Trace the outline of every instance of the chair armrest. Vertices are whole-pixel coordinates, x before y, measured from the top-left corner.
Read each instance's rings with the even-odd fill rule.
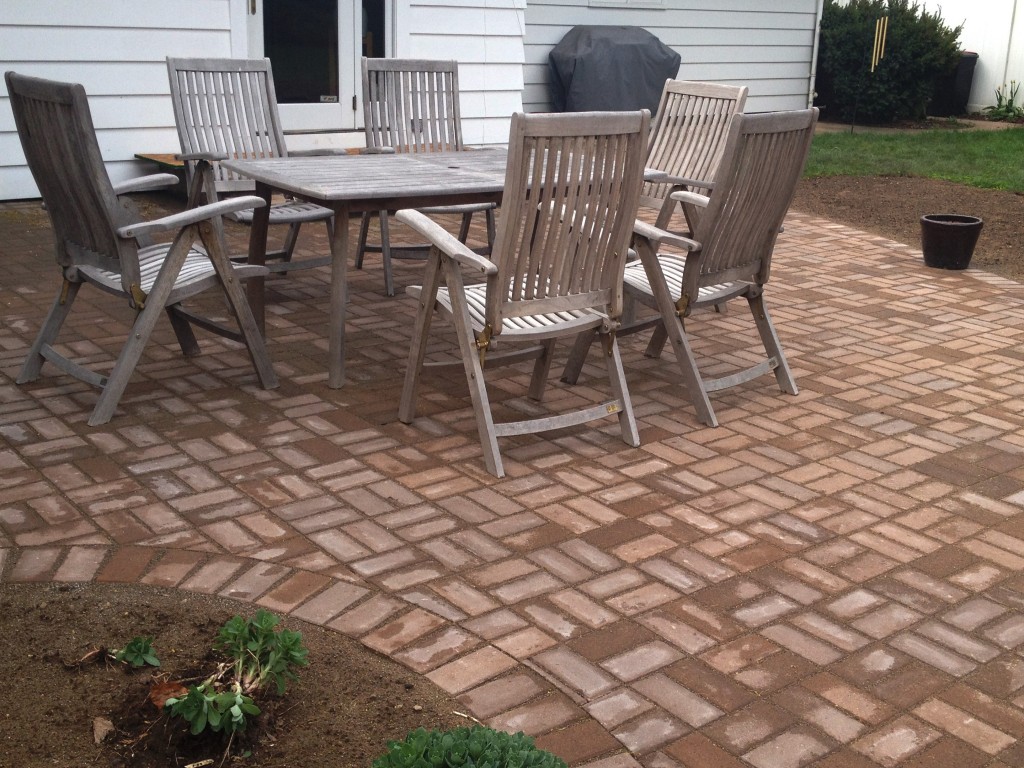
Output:
[[[705,208],[709,205],[711,199],[707,196],[687,191],[675,191],[670,194],[670,198],[679,202]]]
[[[692,239],[663,230],[638,219],[634,223],[633,229],[635,236],[645,239],[651,244],[653,250],[657,251],[662,244],[674,246],[690,252],[699,251],[702,247],[700,243]]]
[[[383,154],[396,154],[396,149],[393,147],[385,146],[383,147],[366,147],[358,148],[357,153],[362,155]]]
[[[396,211],[395,218],[414,229],[432,245],[462,265],[479,271],[488,276],[498,273],[496,265],[488,259],[476,253],[437,223],[419,211],[408,209]]]
[[[293,157],[307,157],[330,156],[343,156],[350,153],[345,149],[335,148],[317,148],[305,150],[288,150],[288,156]]]
[[[266,204],[262,198],[250,195],[224,200],[194,208],[147,222],[133,224],[118,228],[117,232],[120,237],[130,238],[142,236],[158,232],[174,231],[205,220],[242,210],[261,207]]]
[[[177,184],[179,180],[174,174],[162,173],[157,174],[152,174],[123,181],[113,186],[114,192],[117,195],[150,190],[160,189]]]
[[[210,162],[216,162],[229,159],[229,155],[221,152],[196,152],[192,153],[186,153],[176,154],[175,157],[186,162],[193,161],[206,160]]]
[[[706,189],[710,190],[714,188],[714,182],[705,180],[693,179],[685,177],[674,176],[666,173],[656,179],[657,182],[670,184],[678,187]]]

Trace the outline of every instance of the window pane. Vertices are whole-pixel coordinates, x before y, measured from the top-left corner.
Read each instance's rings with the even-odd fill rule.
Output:
[[[273,66],[275,85],[279,104],[337,102],[339,97],[338,65],[338,0],[304,0],[300,4],[290,0],[264,0],[264,49]]]

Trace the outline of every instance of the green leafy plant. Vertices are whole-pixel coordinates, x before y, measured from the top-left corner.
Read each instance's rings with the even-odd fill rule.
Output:
[[[126,663],[133,667],[138,668],[148,665],[159,668],[160,662],[152,646],[152,638],[136,637],[132,638],[122,649],[113,652],[114,659],[120,662]]]
[[[816,78],[817,102],[828,116],[847,122],[885,124],[907,119],[924,119],[937,82],[953,73],[960,61],[959,38],[962,26],[948,27],[939,14],[924,10],[915,0],[850,0],[849,4],[834,0],[824,0],[819,47],[819,66]],[[884,54],[872,73],[871,64],[877,21],[884,16],[888,17]]]
[[[1011,81],[1008,87],[1004,85],[995,89],[997,104],[993,106],[984,107],[983,111],[993,120],[1002,121],[1016,120],[1024,117],[1024,107],[1016,104],[1020,84],[1015,81]]]
[[[297,679],[293,668],[307,665],[308,652],[302,642],[301,633],[277,627],[280,621],[276,615],[261,609],[250,620],[235,615],[220,629],[213,648],[226,654],[230,661],[220,665],[215,673],[198,685],[191,686],[185,696],[167,699],[165,706],[173,716],[180,717],[189,723],[192,734],[197,735],[207,730],[232,734],[245,730],[247,723],[246,717],[261,713],[252,697],[272,684],[278,695],[284,694],[288,681]]]
[[[521,733],[510,734],[481,726],[444,731],[417,729],[409,734],[404,741],[392,741],[388,743],[388,752],[374,760],[371,768],[566,768],[566,763],[551,753],[536,747],[532,738]]]
[[[231,734],[245,730],[247,724],[246,715],[258,715],[260,711],[251,698],[243,694],[237,684],[225,691],[215,692],[215,683],[208,681],[200,685],[191,687],[185,697],[168,699],[166,706],[172,715],[182,718],[188,722],[192,735],[198,735],[208,728],[213,732],[226,732]]]
[[[285,692],[287,682],[297,678],[291,668],[307,665],[307,651],[302,644],[301,633],[277,628],[279,617],[261,608],[253,618],[246,620],[236,615],[223,626],[218,635],[215,647],[234,659],[234,677],[240,684],[243,691],[248,692],[260,689],[272,682],[279,695]]]

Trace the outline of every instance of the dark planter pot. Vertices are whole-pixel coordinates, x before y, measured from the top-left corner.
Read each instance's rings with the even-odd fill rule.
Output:
[[[984,222],[978,217],[953,214],[929,214],[921,217],[922,247],[925,265],[936,268],[958,270],[967,269]]]

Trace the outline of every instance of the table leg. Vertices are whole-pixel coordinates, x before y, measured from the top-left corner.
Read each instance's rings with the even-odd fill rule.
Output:
[[[328,386],[337,389],[344,385],[345,345],[345,318],[347,302],[347,266],[349,246],[349,206],[345,202],[335,203],[334,211],[333,236],[331,244],[332,263],[331,272],[329,345],[329,369]]]
[[[248,258],[248,263],[263,265],[266,260],[267,240],[272,189],[264,184],[256,183],[255,194],[263,198],[266,204],[262,207],[255,209],[251,227]],[[261,276],[248,279],[246,283],[247,296],[255,321],[261,333],[265,338],[265,278]]]

